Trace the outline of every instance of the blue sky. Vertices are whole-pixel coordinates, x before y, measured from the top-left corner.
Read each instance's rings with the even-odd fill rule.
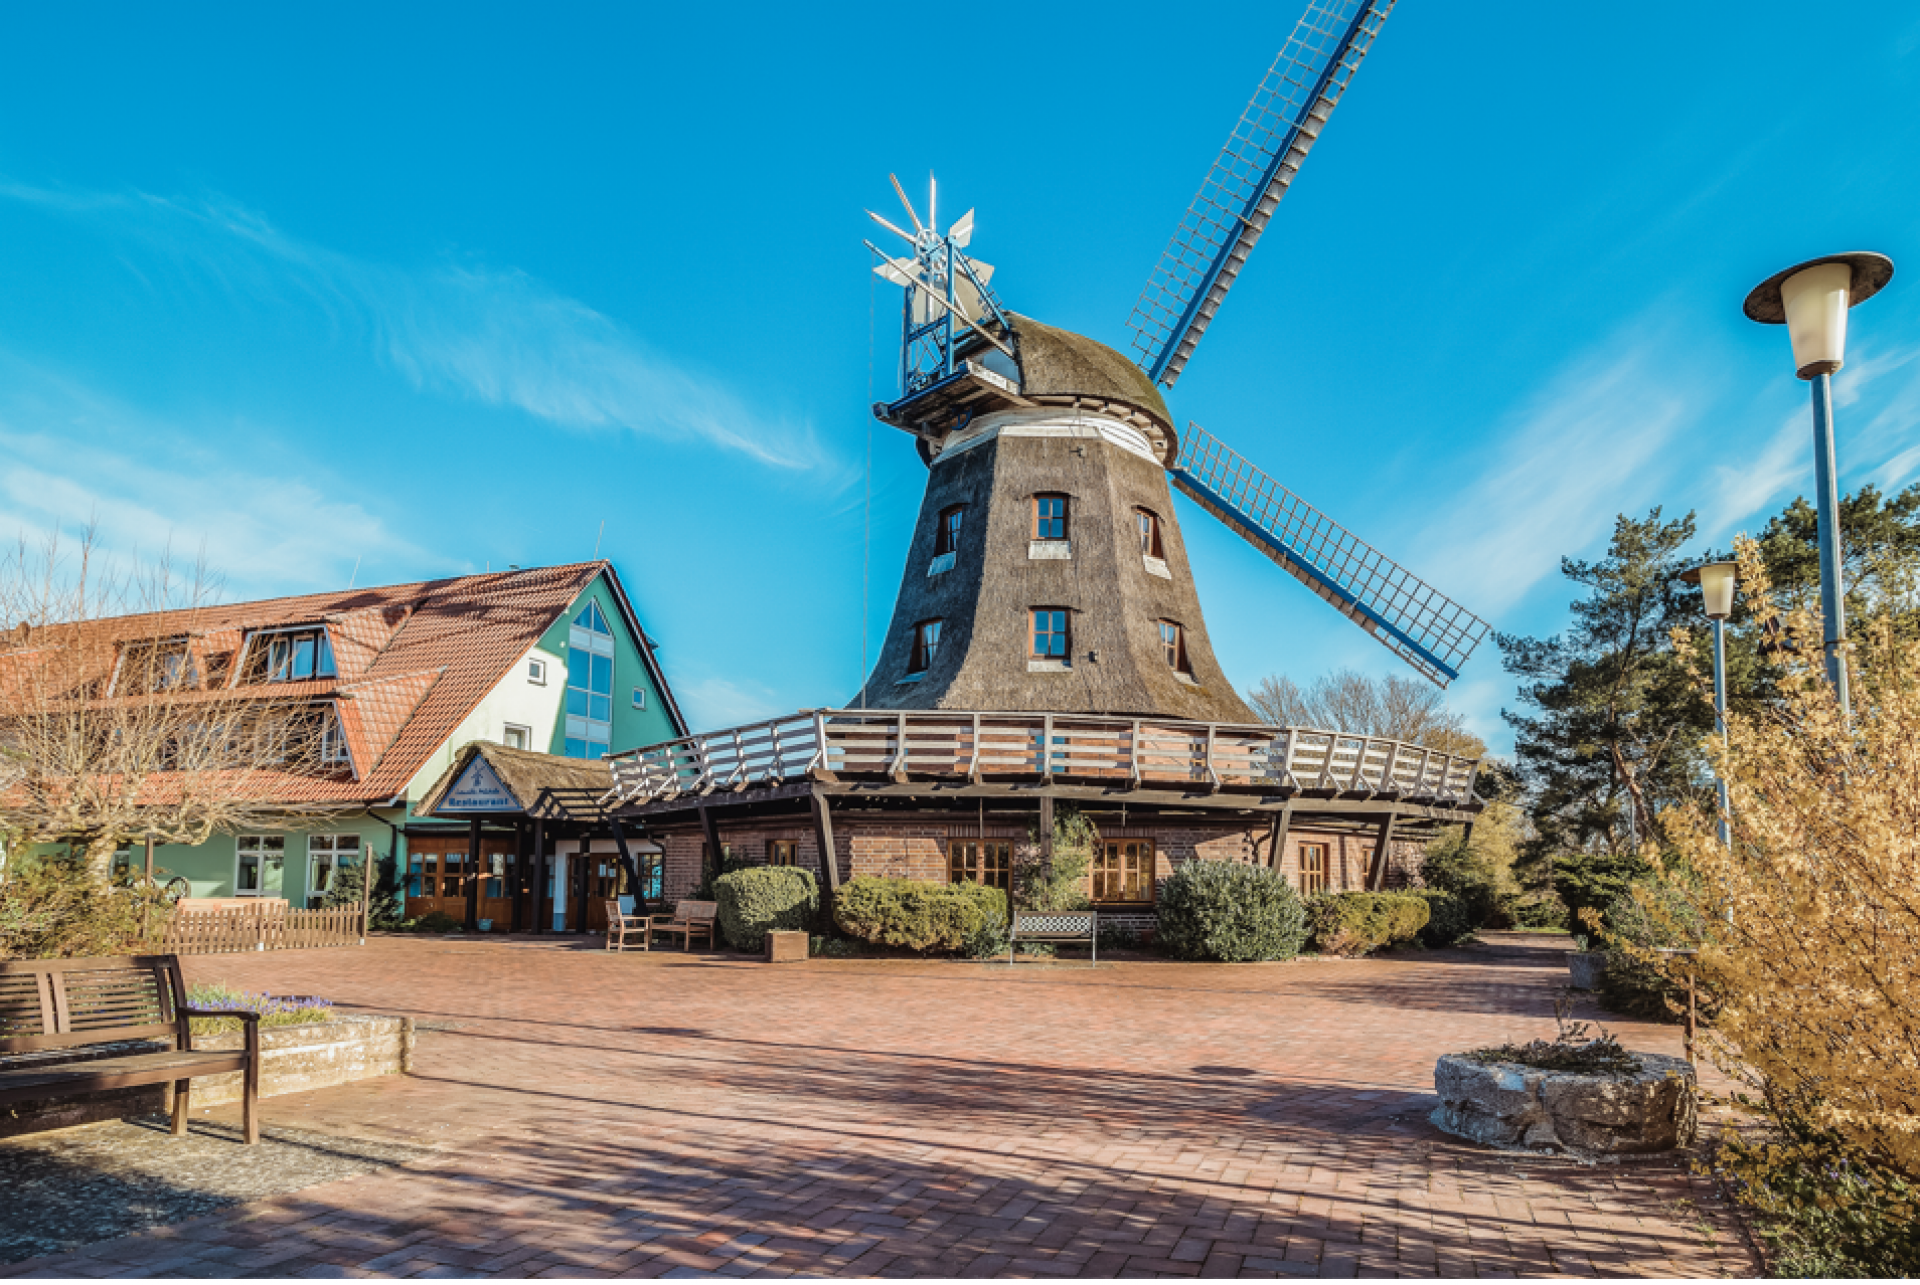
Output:
[[[0,523],[30,535],[95,519],[112,550],[205,552],[235,598],[397,580],[606,555],[616,560],[693,721],[710,726],[846,699],[887,622],[925,475],[907,436],[871,423],[865,406],[893,393],[898,295],[869,277],[863,208],[889,209],[889,170],[918,192],[936,171],[946,214],[979,210],[974,246],[1010,307],[1124,347],[1126,317],[1169,233],[1298,13],[1194,0],[1182,5],[1031,6],[1014,21],[915,18],[889,7],[331,7],[321,12],[37,6],[11,14],[0,80]],[[1784,336],[1740,317],[1744,291],[1780,266],[1834,249],[1877,248],[1903,268],[1888,291],[1856,313],[1838,427],[1844,485],[1920,479],[1920,14],[1903,4],[1852,4],[1840,20],[1801,4],[1549,6],[1404,0],[1170,400],[1173,407],[1506,631],[1551,633],[1566,619],[1558,556],[1597,552],[1617,511],[1698,509],[1705,541],[1724,542],[1811,486],[1804,389],[1792,378]],[[1217,652],[1235,682],[1400,663],[1183,499],[1177,506]],[[1511,689],[1490,643],[1469,664],[1453,699],[1498,746]]]

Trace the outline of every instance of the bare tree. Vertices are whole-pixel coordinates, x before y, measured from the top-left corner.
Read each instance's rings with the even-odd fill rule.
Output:
[[[22,538],[0,567],[0,832],[11,851],[32,844],[67,843],[80,853],[92,878],[108,880],[115,851],[150,838],[158,843],[197,845],[218,832],[287,827],[333,809],[296,802],[315,776],[341,776],[332,710],[309,697],[291,698],[214,670],[202,640],[214,586],[203,564],[183,577],[167,557],[129,570],[113,568],[99,554],[90,528],[69,557],[56,534],[37,547]]]
[[[1276,726],[1306,727],[1400,740],[1468,758],[1485,756],[1486,743],[1466,729],[1463,717],[1446,706],[1442,691],[1420,680],[1394,675],[1375,678],[1344,668],[1322,676],[1304,689],[1287,676],[1269,675],[1248,693],[1248,702],[1265,721]]]

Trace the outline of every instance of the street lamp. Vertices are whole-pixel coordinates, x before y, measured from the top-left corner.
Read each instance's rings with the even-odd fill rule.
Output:
[[[1845,639],[1843,588],[1841,584],[1837,486],[1830,379],[1843,365],[1848,310],[1883,289],[1894,273],[1888,257],[1874,252],[1848,252],[1803,262],[1773,275],[1752,290],[1744,302],[1744,314],[1756,322],[1787,325],[1798,377],[1811,383],[1814,421],[1818,532],[1826,668],[1844,718],[1850,709],[1846,668],[1841,646]]]
[[[1727,735],[1725,716],[1726,710],[1724,623],[1731,613],[1737,577],[1737,563],[1728,561],[1706,563],[1682,573],[1682,580],[1700,585],[1704,609],[1712,625],[1713,679],[1716,732],[1724,743]],[[1729,814],[1730,806],[1728,789],[1724,776],[1716,769],[1716,782],[1719,804],[1718,835],[1723,846],[1730,846]]]

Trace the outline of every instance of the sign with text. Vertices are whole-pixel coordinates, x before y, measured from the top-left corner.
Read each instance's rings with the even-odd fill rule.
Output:
[[[503,784],[484,757],[476,756],[461,774],[436,809],[435,813],[454,812],[495,812],[518,813],[522,811],[521,803]]]

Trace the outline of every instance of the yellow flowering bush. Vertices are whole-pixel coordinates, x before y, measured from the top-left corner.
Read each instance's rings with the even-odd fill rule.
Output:
[[[1671,863],[1682,863],[1692,877],[1666,884],[1690,903],[1676,908],[1641,892],[1644,914],[1698,941],[1698,975],[1717,1009],[1703,1049],[1744,1088],[1734,1099],[1768,1127],[1728,1134],[1719,1159],[1752,1204],[1779,1219],[1776,1229],[1814,1263],[1875,1274],[1911,1274],[1920,1264],[1920,954],[1920,645],[1881,619],[1869,621],[1848,650],[1853,709],[1844,712],[1825,676],[1819,620],[1803,610],[1778,613],[1755,544],[1743,539],[1738,546],[1742,587],[1756,621],[1776,620],[1777,694],[1729,720],[1726,740],[1712,739],[1708,754],[1729,784],[1733,843],[1720,844],[1712,801],[1672,809],[1663,819]],[[1615,946],[1678,980],[1687,965],[1618,939]]]

